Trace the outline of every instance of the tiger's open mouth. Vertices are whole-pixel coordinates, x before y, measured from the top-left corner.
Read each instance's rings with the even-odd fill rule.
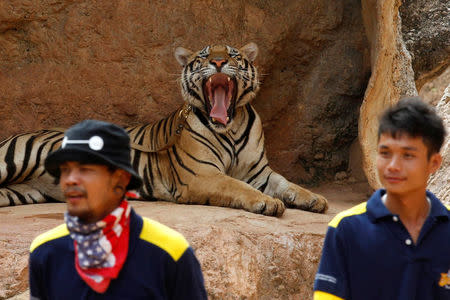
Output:
[[[203,90],[205,98],[207,99],[206,104],[207,112],[213,123],[219,122],[225,126],[229,123],[233,115],[236,92],[236,85],[235,80],[222,73],[216,73],[206,80],[203,85]]]

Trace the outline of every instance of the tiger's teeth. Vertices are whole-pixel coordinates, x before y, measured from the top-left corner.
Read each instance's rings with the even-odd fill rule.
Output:
[[[212,79],[210,77],[209,80],[210,84],[212,81]]]
[[[229,121],[229,117],[226,118],[227,122]]]
[[[228,76],[228,79],[227,77],[229,83],[230,79]]]
[[[216,119],[214,118],[211,119],[213,120],[211,121],[216,122]]]

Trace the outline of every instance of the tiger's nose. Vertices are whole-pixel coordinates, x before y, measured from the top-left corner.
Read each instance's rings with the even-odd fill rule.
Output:
[[[211,60],[212,65],[213,64],[219,69],[221,68],[223,64],[227,63],[227,60],[223,58],[215,58]]]

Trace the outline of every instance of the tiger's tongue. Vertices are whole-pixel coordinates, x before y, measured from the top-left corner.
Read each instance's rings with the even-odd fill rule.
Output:
[[[224,125],[227,125],[228,120],[227,119],[227,106],[228,106],[227,102],[226,93],[225,89],[221,87],[217,87],[214,91],[213,97],[214,99],[214,104],[210,112],[210,117],[215,119]]]

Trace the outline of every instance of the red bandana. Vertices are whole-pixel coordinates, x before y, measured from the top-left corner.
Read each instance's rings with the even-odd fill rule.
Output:
[[[75,264],[77,272],[86,283],[95,291],[99,293],[104,293],[107,289],[111,280],[117,278],[120,271],[127,257],[129,242],[129,233],[130,229],[129,218],[131,208],[126,200],[123,200],[117,208],[102,220],[96,223],[101,228],[92,234],[95,236],[90,238],[85,242],[78,238],[74,238],[75,258]]]

